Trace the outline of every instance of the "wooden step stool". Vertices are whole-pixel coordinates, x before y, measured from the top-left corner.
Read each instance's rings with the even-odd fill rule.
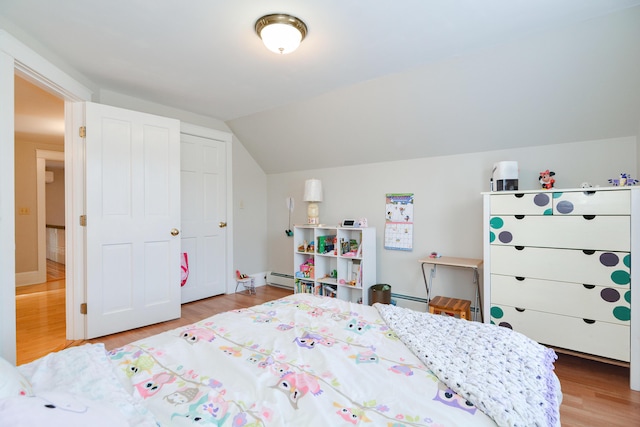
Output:
[[[471,301],[467,300],[437,296],[429,302],[429,312],[433,314],[438,314],[445,313],[451,315],[458,315],[460,319],[470,320],[471,318],[470,305],[471,307]]]

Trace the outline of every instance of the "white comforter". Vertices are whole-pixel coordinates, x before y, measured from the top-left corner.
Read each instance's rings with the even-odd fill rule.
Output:
[[[388,305],[376,304],[378,310],[385,321],[398,336],[432,371],[440,380],[457,393],[470,401],[492,418],[500,426],[553,426],[559,424],[558,382],[553,372],[553,363],[557,358],[554,351],[541,345],[521,334],[510,329],[476,322],[469,322],[451,317],[418,312]]]

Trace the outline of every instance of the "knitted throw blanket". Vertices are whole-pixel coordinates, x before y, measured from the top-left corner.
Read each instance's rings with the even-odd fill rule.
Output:
[[[491,417],[500,426],[559,426],[559,408],[557,384],[553,372],[553,364],[557,357],[554,351],[543,346],[521,334],[504,327],[457,319],[449,316],[435,315],[383,304],[374,304],[382,317],[398,336],[443,383]]]

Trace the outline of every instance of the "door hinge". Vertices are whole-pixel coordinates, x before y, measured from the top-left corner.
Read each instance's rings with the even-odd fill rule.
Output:
[[[85,138],[86,136],[86,126],[81,126],[79,129],[79,135],[81,138]]]
[[[85,215],[80,215],[79,220],[80,226],[86,226],[87,224],[87,216]]]
[[[87,313],[87,303],[81,303],[80,306],[80,313],[86,315]]]

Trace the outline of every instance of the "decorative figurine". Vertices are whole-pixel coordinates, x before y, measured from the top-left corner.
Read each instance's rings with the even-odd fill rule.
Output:
[[[552,177],[555,176],[555,172],[549,171],[548,169],[540,173],[539,180],[539,181],[543,189],[550,189],[554,187],[555,179]]]
[[[619,178],[615,179],[609,179],[608,182],[612,184],[614,186],[628,186],[637,184],[639,181],[630,177],[629,174],[623,173],[621,173]]]

